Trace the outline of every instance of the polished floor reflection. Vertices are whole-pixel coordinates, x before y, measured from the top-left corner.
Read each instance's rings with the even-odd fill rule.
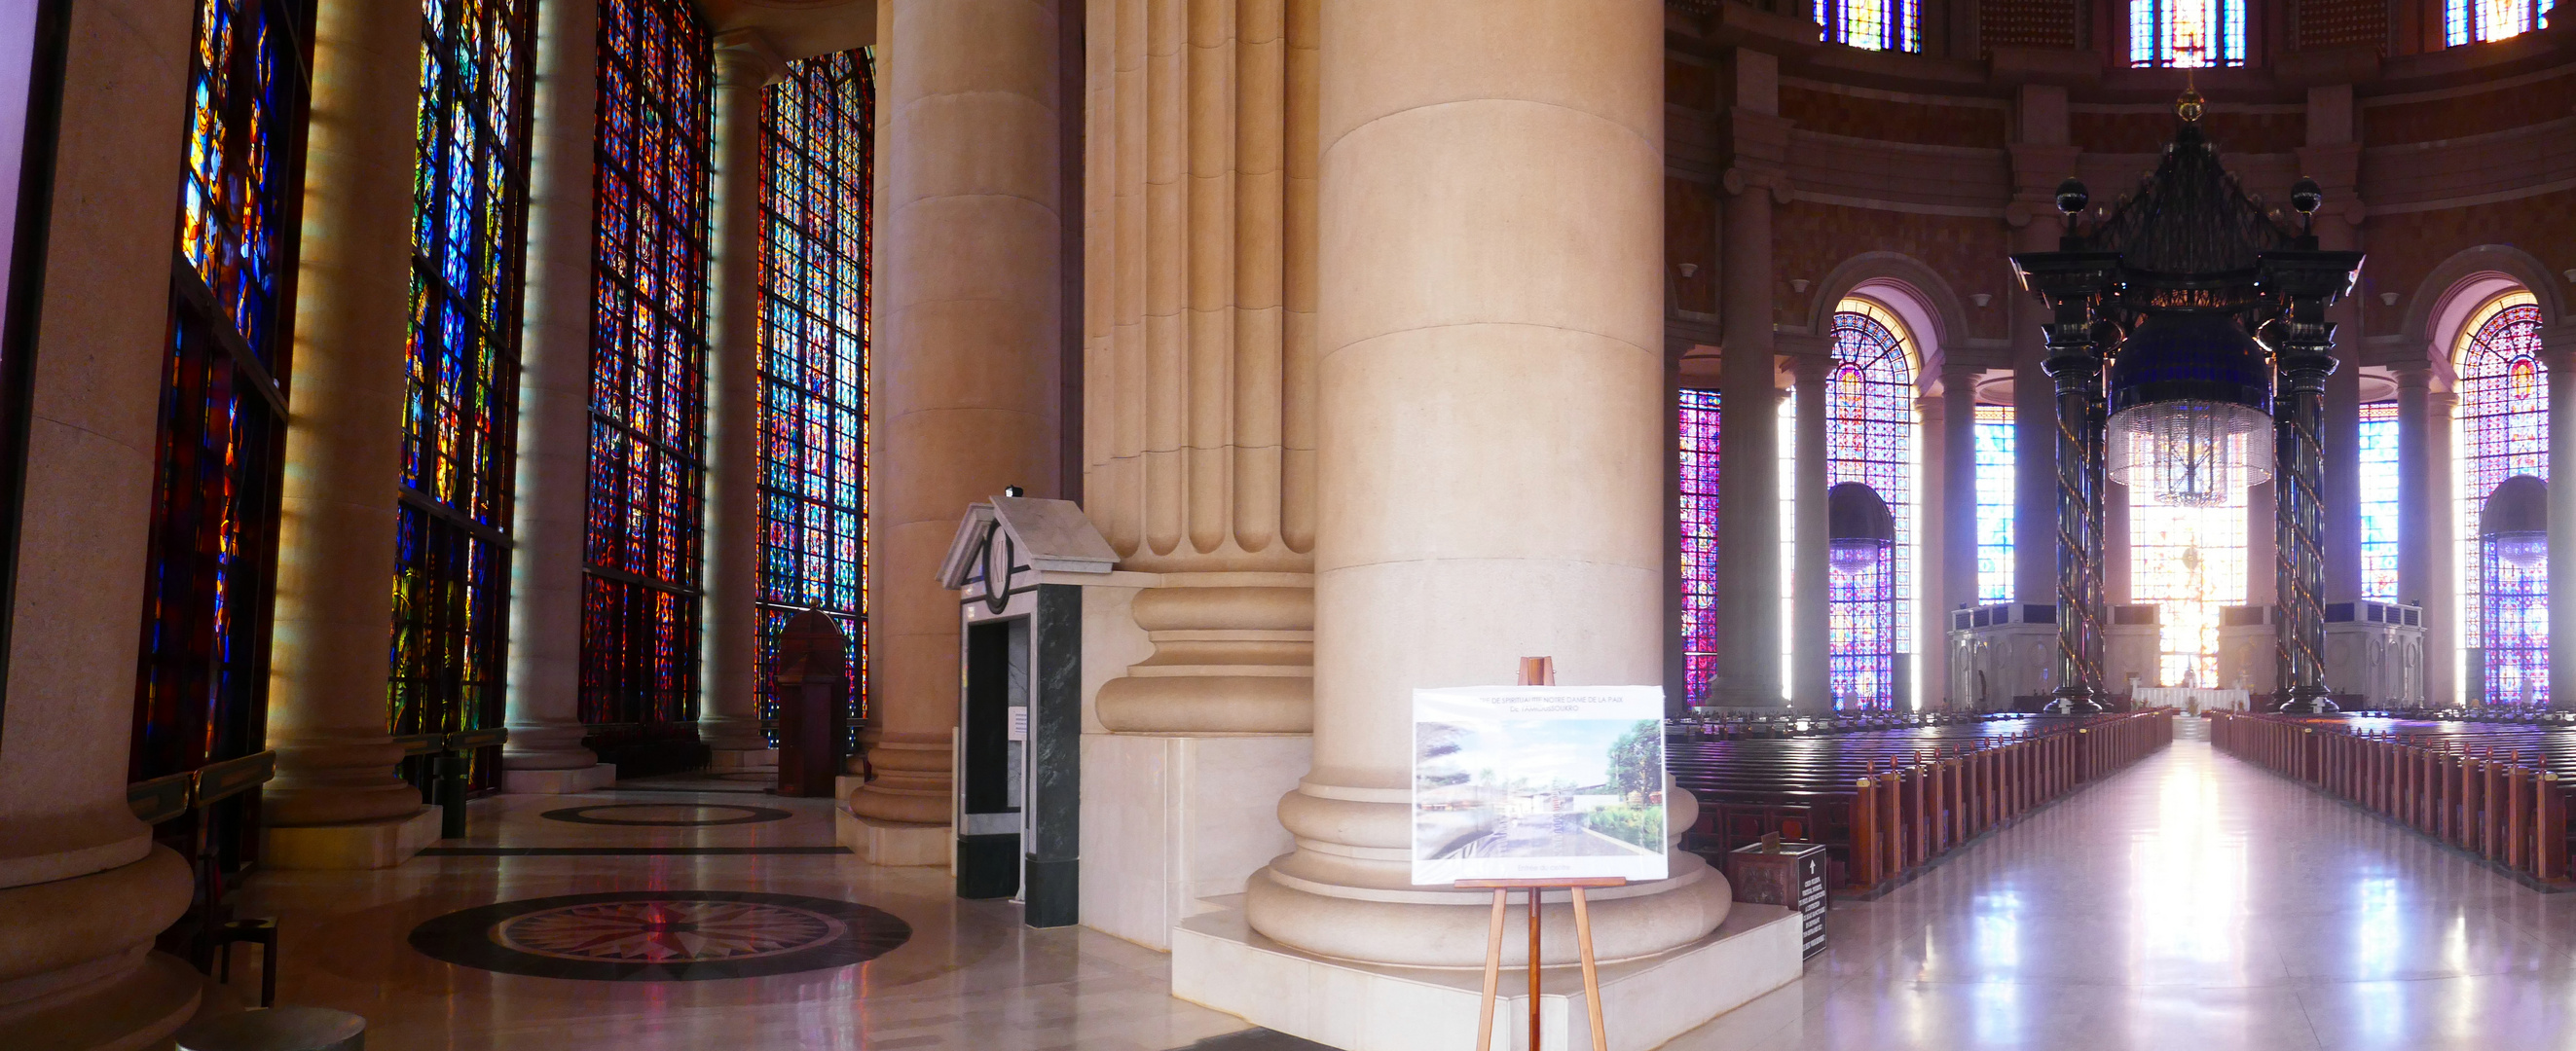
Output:
[[[2539,894],[2432,842],[2211,750],[2199,720],[2183,720],[2187,735],[2167,751],[2009,829],[1876,902],[1838,908],[1828,921],[1832,949],[1809,963],[1806,978],[1674,1041],[1671,1049],[2116,1048],[2207,1050],[2576,1048],[2576,894]]]
[[[1009,904],[956,901],[943,871],[872,868],[832,849],[826,801],[756,798],[788,818],[740,823],[744,796],[663,791],[491,799],[474,803],[475,835],[394,870],[369,873],[265,873],[249,883],[246,908],[281,917],[281,1002],[343,1008],[371,1018],[370,1049],[589,1048],[970,1048],[980,1051],[1237,1049],[1301,1046],[1168,996],[1168,957],[1091,931],[1026,931]],[[2212,751],[2187,719],[2187,740],[1990,838],[1876,902],[1841,904],[1830,916],[1831,949],[1808,963],[1806,978],[1674,1041],[1676,1051],[1902,1048],[2384,1049],[2576,1047],[2576,894],[2539,895],[2426,840]],[[792,974],[685,982],[600,982],[497,973],[424,957],[405,940],[425,920],[479,905],[563,895],[662,890],[754,892],[845,900],[888,912],[912,928],[911,940],[864,964]],[[656,808],[589,811],[616,823],[547,820],[548,810],[647,803]]]

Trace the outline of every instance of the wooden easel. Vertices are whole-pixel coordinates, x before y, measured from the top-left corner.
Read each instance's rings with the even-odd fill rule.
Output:
[[[1528,943],[1527,1051],[1541,1051],[1541,919],[1542,891],[1565,888],[1570,894],[1585,990],[1593,1051],[1608,1051],[1585,889],[1625,886],[1628,881],[1623,876],[1564,880],[1532,879],[1456,880],[1453,886],[1458,889],[1490,889],[1493,894],[1476,1051],[1491,1051],[1509,891],[1527,891],[1526,920]],[[1551,686],[1556,685],[1551,657],[1522,657],[1518,685]]]

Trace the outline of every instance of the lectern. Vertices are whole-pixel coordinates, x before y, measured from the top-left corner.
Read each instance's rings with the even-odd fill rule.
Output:
[[[829,615],[810,608],[793,616],[782,630],[772,662],[774,693],[778,700],[779,753],[777,791],[780,796],[829,797],[835,795],[835,778],[841,772],[847,738],[846,706],[850,673],[847,640]]]

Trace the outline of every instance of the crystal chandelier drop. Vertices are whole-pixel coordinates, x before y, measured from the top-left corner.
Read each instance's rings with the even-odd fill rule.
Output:
[[[2272,479],[2272,453],[2267,416],[2248,406],[2219,402],[2184,400],[2141,405],[2123,412],[2110,429],[2107,467],[2114,481],[2142,490],[2156,503],[2171,506],[2207,507],[2226,503],[2234,492]]]

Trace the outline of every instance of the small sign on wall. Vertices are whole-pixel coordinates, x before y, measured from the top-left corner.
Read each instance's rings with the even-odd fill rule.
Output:
[[[1473,879],[1664,879],[1667,875],[1663,695],[1659,686],[1603,687],[1515,686],[1416,689],[1414,696],[1412,883],[1430,885]]]

